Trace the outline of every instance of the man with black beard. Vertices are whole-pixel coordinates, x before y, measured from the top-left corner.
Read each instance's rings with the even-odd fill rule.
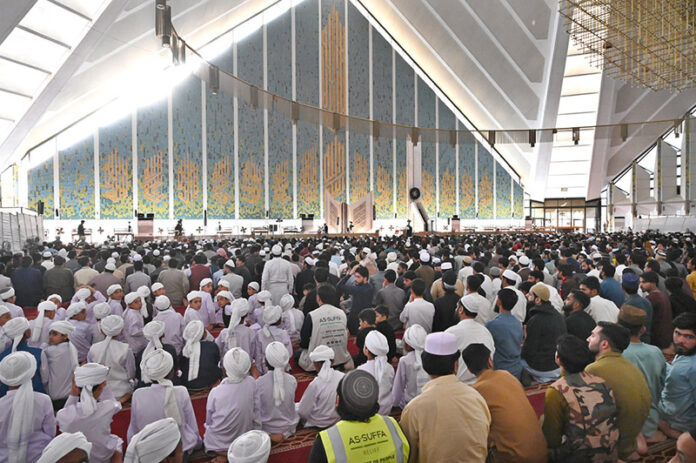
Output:
[[[590,299],[588,295],[582,291],[578,290],[574,290],[568,295],[564,301],[563,311],[566,316],[566,325],[568,333],[574,335],[583,340],[585,340],[589,337],[596,325],[595,321],[592,318],[585,310],[590,305]]]
[[[678,438],[680,434],[696,428],[696,354],[696,313],[682,313],[673,320],[673,344],[676,355],[669,370],[658,406],[660,416],[659,427],[668,437]]]

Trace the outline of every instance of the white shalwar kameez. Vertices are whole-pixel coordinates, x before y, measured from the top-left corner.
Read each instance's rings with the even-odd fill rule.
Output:
[[[26,462],[37,462],[43,450],[55,436],[56,432],[56,423],[54,415],[52,403],[48,395],[41,393],[33,392],[33,404],[34,408],[30,434],[27,440],[27,445]],[[10,390],[4,397],[0,398],[0,462],[9,462],[9,457],[8,453],[7,438],[12,420],[13,403],[17,390]]]
[[[381,379],[377,377],[376,366],[376,360],[372,359],[361,365],[357,369],[366,371],[373,375],[379,384],[379,409],[378,413],[384,416],[388,416],[391,411],[393,404],[392,392],[395,374],[391,364],[387,364]]]
[[[102,364],[110,368],[107,378],[107,384],[113,393],[115,397],[120,398],[133,391],[131,381],[135,376],[135,358],[133,352],[127,343],[120,342],[115,339],[111,339],[110,342],[106,340],[96,343],[91,347],[87,357],[87,362],[93,362]],[[106,348],[106,356],[103,355]]]
[[[164,336],[161,343],[172,345],[179,355],[185,343],[182,334],[185,327],[183,316],[170,307],[165,311],[157,310],[153,320],[160,321],[165,324]]]
[[[339,381],[343,378],[344,373],[331,368],[328,379],[318,376],[309,384],[297,406],[297,410],[300,417],[303,421],[305,427],[327,428],[338,422],[340,418],[336,410],[336,404],[337,388]]]
[[[222,383],[211,390],[208,397],[206,407],[206,431],[204,435],[204,444],[207,451],[220,451],[227,450],[234,439],[247,431],[254,429],[261,429],[261,414],[259,398],[256,394],[256,382],[252,377],[248,376],[238,383]]]
[[[291,358],[293,353],[292,344],[288,335],[285,331],[277,326],[268,326],[271,336],[267,336],[263,328],[257,331],[252,346],[252,357],[257,369],[261,375],[264,375],[268,370],[265,360],[265,352],[266,348],[270,343],[275,341],[280,342],[287,348]]]
[[[70,342],[66,341],[56,345],[44,345],[43,349],[48,365],[48,379],[45,385],[45,389],[52,400],[66,399],[69,396],[72,386],[73,373],[79,364],[74,364],[73,361]]]
[[[148,342],[143,334],[144,320],[141,311],[129,308],[124,313],[124,329],[123,331],[126,341],[131,348],[133,352],[139,352],[145,348]]]
[[[277,407],[274,401],[274,378],[273,371],[269,371],[256,380],[256,395],[261,407],[261,412],[262,430],[271,434],[282,434],[287,437],[295,433],[296,428],[299,421],[299,417],[296,410],[294,399],[297,386],[297,381],[291,374],[283,373],[284,401]]]

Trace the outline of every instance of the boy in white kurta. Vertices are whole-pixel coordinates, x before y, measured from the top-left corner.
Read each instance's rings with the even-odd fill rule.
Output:
[[[82,432],[91,444],[90,461],[101,462],[109,462],[115,454],[120,459],[123,442],[121,438],[111,433],[111,425],[114,415],[121,410],[121,404],[109,394],[106,382],[109,371],[108,367],[94,363],[88,363],[75,370],[75,386],[71,388],[70,395],[63,409],[58,412],[56,418],[61,433],[72,432]]]
[[[163,294],[155,298],[154,305],[156,312],[153,321],[162,321],[165,325],[163,343],[172,345],[175,349],[178,355],[182,350],[184,343],[182,334],[185,327],[183,316],[174,310],[171,305],[169,298]]]
[[[5,306],[9,309],[11,314],[12,314],[12,318],[25,317],[23,309],[19,306],[13,303],[16,301],[15,289],[11,287],[4,292],[0,294],[0,298]]]
[[[110,315],[112,315],[110,307],[108,303],[99,303],[93,308],[93,312],[97,321],[97,322],[92,328],[92,340],[93,344],[104,340],[105,336],[102,332],[99,325],[100,325],[101,320]]]
[[[148,354],[141,364],[144,373],[155,383],[150,386],[137,389],[132,395],[131,418],[127,434],[129,443],[135,434],[139,432],[147,425],[166,417],[174,419],[178,425],[181,436],[183,451],[189,452],[199,447],[202,443],[190,397],[186,388],[182,386],[173,386],[171,380],[173,376],[173,358],[169,353],[161,349],[156,349]]]
[[[55,312],[56,308],[55,304],[49,301],[44,301],[38,304],[38,314],[36,318],[30,321],[31,335],[27,342],[30,347],[40,347],[44,344],[48,343],[49,333],[49,327],[55,317]]]
[[[133,389],[132,381],[135,376],[135,361],[133,352],[128,344],[114,339],[123,332],[124,323],[122,318],[116,315],[109,315],[100,322],[100,328],[105,337],[103,341],[96,343],[91,347],[87,357],[88,362],[95,362],[106,366],[110,369],[107,379],[107,383],[114,396],[122,403],[128,400]]]
[[[202,297],[200,291],[192,291],[187,294],[188,305],[184,314],[184,326],[188,325],[192,321],[197,320],[202,322],[208,335],[206,336],[207,340],[213,341],[213,337],[209,334],[213,327],[213,320],[210,319],[207,310],[202,308]]]
[[[366,336],[363,350],[368,360],[365,364],[360,365],[357,369],[366,371],[373,375],[379,384],[379,415],[388,416],[391,411],[393,402],[392,393],[394,378],[394,372],[393,367],[387,362],[388,344],[386,337],[378,331],[373,330]]]
[[[294,398],[297,385],[296,379],[284,371],[287,366],[290,357],[285,346],[281,343],[274,341],[269,344],[265,351],[265,360],[272,369],[256,380],[256,394],[261,407],[261,414],[262,430],[270,434],[273,441],[277,442],[294,434],[299,421],[299,417],[295,408]]]
[[[222,311],[217,307],[213,300],[212,294],[213,292],[213,281],[209,278],[204,278],[200,283],[200,293],[202,301],[202,310],[205,310],[208,315],[208,319],[214,326],[224,326],[222,316]]]
[[[295,302],[293,295],[287,294],[282,296],[279,304],[283,312],[281,326],[288,334],[292,342],[300,341],[300,333],[304,320],[304,316],[303,312],[293,307]]]
[[[404,332],[403,338],[404,350],[408,353],[400,358],[395,376],[392,395],[393,401],[393,405],[403,409],[410,400],[419,395],[423,387],[429,380],[428,374],[424,371],[422,366],[421,355],[424,349],[427,334],[423,328],[419,325],[413,325]]]
[[[250,357],[252,354],[252,344],[254,340],[255,333],[243,323],[248,311],[248,304],[246,299],[241,298],[235,299],[229,307],[230,315],[229,327],[222,330],[214,341],[219,348],[221,357],[224,358],[227,351],[235,347],[241,347]]]
[[[0,381],[11,389],[0,400],[0,462],[33,462],[38,460],[44,447],[55,437],[56,425],[51,400],[46,394],[34,392],[32,382],[37,366],[34,356],[28,352],[18,351],[7,355],[0,363]]]
[[[49,396],[53,400],[54,409],[60,409],[69,395],[72,385],[73,371],[79,366],[76,348],[70,343],[69,339],[74,330],[73,325],[67,321],[55,321],[50,324],[49,339],[49,343],[42,346],[48,365],[48,376],[45,388]]]
[[[332,348],[325,345],[318,345],[309,355],[314,364],[315,368],[319,372],[316,378],[310,383],[296,407],[299,416],[303,421],[305,427],[327,428],[338,422],[340,418],[336,410],[336,400],[338,384],[345,373],[333,369],[331,365],[335,354]]]
[[[91,324],[96,324],[96,319],[94,316],[93,309],[95,305],[102,302],[106,302],[106,299],[102,293],[88,286],[86,286],[78,289],[70,302],[76,302],[80,301],[85,303],[87,313],[87,317],[86,321]]]
[[[92,344],[92,325],[86,321],[86,307],[84,302],[73,302],[68,308],[66,312],[66,319],[74,326],[74,330],[71,336],[71,342],[77,350],[78,356],[79,363],[86,362],[87,354]]]
[[[124,313],[124,333],[125,341],[130,345],[132,352],[138,352],[146,347],[147,341],[143,335],[144,319],[143,308],[142,299],[138,292],[130,292],[125,297],[127,308]]]
[[[281,321],[282,309],[278,306],[270,306],[264,308],[263,317],[265,323],[262,329],[258,330],[254,339],[252,355],[254,359],[254,366],[251,373],[256,377],[263,375],[268,371],[265,359],[265,352],[268,345],[275,341],[282,343],[286,348],[290,356],[292,356],[292,345],[289,337],[286,331],[279,327]]]
[[[250,430],[261,428],[260,404],[256,395],[256,383],[249,373],[251,362],[248,354],[239,347],[234,347],[225,354],[223,364],[226,375],[221,384],[212,389],[207,399],[204,443],[206,450],[215,452],[219,455],[224,456],[233,440],[240,435]]]
[[[62,307],[62,297],[57,294],[50,294],[46,299],[46,300],[54,303],[56,307],[56,313],[54,319],[55,321],[66,320],[66,309]]]
[[[124,313],[122,302],[124,294],[121,285],[115,284],[108,287],[107,291],[108,299],[107,303],[108,303],[111,309],[111,314],[116,315],[123,316],[123,311]]]

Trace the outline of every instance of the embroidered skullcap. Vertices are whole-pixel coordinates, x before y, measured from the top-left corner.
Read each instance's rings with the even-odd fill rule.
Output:
[[[379,395],[379,386],[374,376],[368,372],[363,370],[350,370],[342,379],[339,386],[339,400],[345,404],[347,409],[353,411],[359,415],[364,415],[371,412],[374,408],[378,401]]]

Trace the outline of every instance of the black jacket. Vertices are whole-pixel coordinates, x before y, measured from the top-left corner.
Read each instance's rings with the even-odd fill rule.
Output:
[[[434,303],[435,311],[433,320],[432,331],[435,332],[444,331],[448,328],[458,323],[458,318],[456,314],[456,310],[457,304],[460,298],[454,290],[447,290],[444,296],[437,299]]]
[[[521,356],[529,365],[532,368],[539,371],[551,371],[557,369],[558,365],[555,362],[556,343],[558,338],[567,332],[565,319],[549,302],[545,302],[540,305],[532,307],[526,330],[526,338],[522,347]]]

